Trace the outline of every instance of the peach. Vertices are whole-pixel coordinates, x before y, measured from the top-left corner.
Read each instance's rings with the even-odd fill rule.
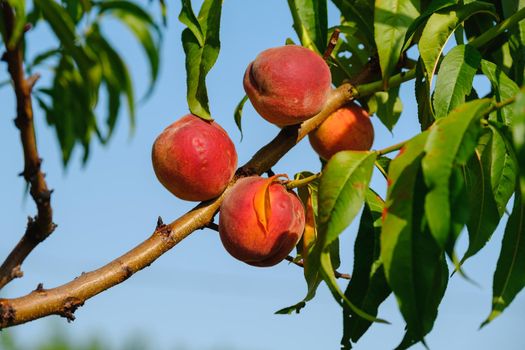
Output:
[[[221,240],[226,250],[235,258],[251,265],[263,267],[275,265],[284,259],[294,248],[303,234],[305,223],[305,213],[302,203],[294,193],[288,190],[274,177],[268,179],[257,176],[241,178],[226,194],[220,208],[219,221],[219,231]]]
[[[267,49],[259,54],[254,61],[249,64],[245,73],[243,84],[246,92],[252,104],[257,112],[268,121],[279,126],[293,125],[308,119],[317,114],[325,104],[331,87],[331,74],[328,66],[320,56],[306,48],[294,45],[285,46]]]
[[[224,129],[215,122],[206,121],[192,114],[188,114],[170,125],[158,136],[153,145],[152,152],[153,167],[158,180],[172,193],[178,198],[191,201],[204,201],[220,195],[233,177],[237,166],[237,155],[234,145]]]
[[[309,134],[309,140],[312,147],[323,159],[328,160],[337,152],[345,150],[369,150],[372,146],[374,138],[374,130],[368,114],[365,110],[356,104],[352,103],[337,110],[333,113],[316,129]]]

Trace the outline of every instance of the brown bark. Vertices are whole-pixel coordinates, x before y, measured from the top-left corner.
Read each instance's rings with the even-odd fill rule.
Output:
[[[52,221],[51,192],[48,188],[44,175],[40,168],[42,161],[39,156],[35,136],[31,95],[32,88],[39,76],[37,75],[25,78],[23,64],[22,39],[11,48],[6,44],[6,51],[3,57],[8,66],[8,71],[13,83],[16,96],[17,112],[15,123],[20,132],[20,136],[24,157],[24,169],[21,174],[29,185],[31,195],[37,207],[37,215],[33,218],[29,218],[25,233],[0,267],[0,289],[13,279],[22,276],[21,265],[25,259],[35,247],[52,233],[56,226]],[[6,42],[11,37],[14,21],[14,12],[6,2],[1,2],[0,5],[6,28]]]

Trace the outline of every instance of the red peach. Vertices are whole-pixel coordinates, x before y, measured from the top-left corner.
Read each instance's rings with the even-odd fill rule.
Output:
[[[328,160],[337,152],[345,150],[369,150],[372,146],[374,138],[374,129],[367,112],[363,108],[353,103],[345,106],[337,110],[333,113],[315,130],[309,134],[309,141],[313,148],[323,159]]]
[[[251,265],[263,267],[275,265],[284,259],[294,248],[302,236],[305,225],[305,215],[303,205],[295,194],[288,190],[273,177],[268,179],[257,176],[240,179],[226,194],[220,208],[219,225],[220,238],[227,251],[235,258]]]
[[[243,84],[246,92],[252,104],[258,113],[268,121],[279,126],[293,125],[308,119],[317,114],[325,104],[331,87],[331,74],[328,66],[320,56],[306,48],[294,45],[288,45],[267,49],[259,54],[254,61],[250,63],[245,73]]]
[[[234,145],[223,128],[215,122],[206,121],[192,114],[188,114],[170,125],[158,136],[153,145],[152,152],[152,160],[155,173],[160,182],[172,193],[179,198],[191,201],[204,201],[220,195],[234,175],[237,165],[237,155]]]

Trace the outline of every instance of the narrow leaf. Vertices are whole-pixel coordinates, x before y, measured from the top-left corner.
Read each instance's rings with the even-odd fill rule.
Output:
[[[519,162],[520,176],[520,182],[522,197],[525,198],[525,90],[522,90],[517,97],[514,108],[514,113],[515,117],[513,127],[512,125],[513,135],[513,141],[516,152],[516,155]]]
[[[293,18],[293,26],[303,46],[307,47],[322,54],[326,48],[327,44],[327,33],[328,29],[327,24],[327,0],[288,0],[288,4]]]
[[[519,88],[514,81],[513,81],[503,72],[501,68],[491,62],[483,59],[481,63],[482,72],[490,81],[495,94],[496,101],[499,102],[506,100],[515,96],[519,92]],[[506,106],[497,110],[498,117],[498,121],[502,122],[509,126],[512,123],[513,115],[513,106]]]
[[[205,0],[197,18],[204,37],[204,45],[201,45],[199,40],[190,28],[185,29],[182,33],[182,42],[186,57],[187,87],[187,98],[190,112],[204,119],[211,120],[208,97],[205,80],[208,73],[216,62],[220,48],[219,34],[220,26],[220,20],[222,5],[222,0]]]
[[[469,237],[469,246],[461,261],[461,263],[478,252],[486,243],[490,239],[500,220],[500,215],[493,195],[490,176],[490,165],[483,161],[491,155],[483,156],[476,150],[475,154],[470,159],[465,168],[465,177],[468,196],[468,206],[470,209],[470,215],[467,226]],[[490,145],[482,151],[489,153],[492,151]]]
[[[422,161],[422,166],[425,182],[429,190],[425,200],[425,212],[431,232],[440,247],[444,247],[449,237],[451,217],[449,182],[453,167],[457,165],[464,165],[472,155],[477,144],[479,135],[482,127],[480,121],[482,117],[488,110],[491,103],[491,99],[482,99],[469,102],[458,107],[447,117],[437,120],[431,129],[425,148],[426,154]]]
[[[461,23],[474,14],[482,13],[495,14],[494,5],[479,1],[476,1],[448,9],[442,13],[434,13],[428,20],[424,28],[419,41],[418,46],[430,86],[432,86],[433,75],[437,68],[438,62],[445,45],[455,30]]]
[[[387,298],[391,291],[387,283],[382,264],[379,258],[380,246],[381,219],[384,202],[375,192],[369,190],[366,195],[364,208],[354,248],[354,266],[352,272],[352,278],[345,292],[345,296],[358,307],[372,316],[377,315],[379,305]],[[350,341],[357,342],[368,329],[372,323],[359,317],[348,308],[343,307],[343,336],[341,343],[343,349],[351,349]]]
[[[363,204],[365,195],[370,179],[377,154],[373,152],[344,151],[338,153],[332,157],[325,167],[320,180],[319,191],[319,232],[321,239],[322,248],[328,247],[353,220],[358,213]]]
[[[419,0],[375,0],[374,25],[375,40],[377,47],[384,85],[386,86],[388,79],[397,65],[402,52],[405,36],[409,27],[412,23],[419,15]]]
[[[481,326],[486,325],[500,315],[513,300],[518,293],[525,287],[525,200],[521,195],[520,191],[516,191],[513,211],[507,223],[502,244],[501,250],[493,280],[493,291],[492,310],[487,319],[483,322]]]
[[[481,54],[474,48],[467,45],[460,45],[455,47],[446,55],[441,64],[433,97],[434,109],[436,118],[441,118],[445,116],[456,107],[465,102],[465,97],[470,94],[474,77],[481,61]]]
[[[241,134],[241,142],[243,138],[242,123],[242,117],[243,109],[244,105],[248,99],[248,95],[245,95],[238,104],[235,109],[234,114],[234,120]]]

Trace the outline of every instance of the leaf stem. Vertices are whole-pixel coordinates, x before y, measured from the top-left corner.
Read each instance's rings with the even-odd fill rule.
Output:
[[[389,79],[387,84],[388,88],[392,88],[396,87],[400,85],[404,82],[414,79],[416,75],[416,68],[411,69],[397,74],[393,76]],[[384,86],[382,81],[376,81],[371,83],[361,85],[356,87],[357,93],[356,99],[358,97],[369,95],[379,91],[385,91]]]
[[[341,273],[336,270],[334,270],[334,274],[336,278],[339,278],[349,280],[351,279],[351,274]],[[296,261],[292,256],[288,256],[284,259],[300,267],[304,268],[304,265],[302,261]]]
[[[516,24],[525,18],[525,8],[521,8],[518,12],[506,19],[496,26],[490,29],[470,42],[469,45],[473,46],[477,48],[481,47],[487,44],[487,43],[503,33],[509,28]]]
[[[404,140],[406,141],[403,141],[385,148],[376,151],[378,154],[378,156],[384,155],[392,152],[397,151],[403,147],[408,141],[409,140]]]
[[[290,180],[285,183],[285,186],[288,190],[305,186],[312,182],[321,177],[322,173],[323,172],[319,172],[319,173],[300,179],[294,180]]]

